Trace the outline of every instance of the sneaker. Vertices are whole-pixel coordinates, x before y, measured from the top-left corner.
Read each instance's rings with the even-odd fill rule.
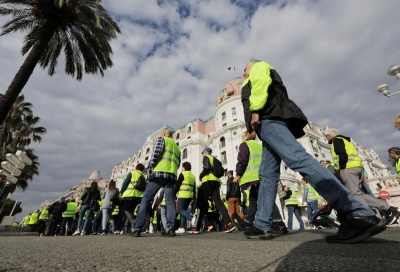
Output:
[[[251,239],[255,239],[268,240],[273,239],[273,236],[271,231],[265,231],[257,228],[256,226],[252,225],[250,229],[244,231],[244,235],[248,238]]]
[[[287,234],[288,232],[288,231],[284,222],[282,221],[276,221],[278,222],[273,222],[272,225],[272,234]]]
[[[385,212],[387,212],[387,216],[386,225],[390,225],[394,223],[397,219],[399,213],[397,208],[395,207],[391,207]]]
[[[185,233],[185,228],[180,228],[175,232],[178,233]]]
[[[132,236],[135,237],[141,237],[141,230],[137,229],[136,229],[132,232]]]
[[[166,229],[166,233],[167,235],[165,236],[170,236],[171,237],[176,236],[175,230],[176,229],[172,228],[167,229],[169,228]]]
[[[253,224],[245,220],[243,220],[244,231],[245,230],[249,230],[251,227],[252,225]]]
[[[223,232],[228,233],[230,233],[238,229],[237,228],[236,226],[231,226],[230,228]]]
[[[121,231],[116,230],[115,232],[114,230],[114,234],[123,234],[123,231],[119,232]]]
[[[106,231],[102,231],[101,235],[107,235]]]
[[[343,225],[339,231],[337,235],[326,236],[326,241],[330,243],[340,243],[349,244],[356,243],[363,240],[375,235],[385,230],[386,226],[378,217],[374,216],[365,216],[361,217],[349,217]]]
[[[92,235],[97,235],[98,233],[97,232],[93,232],[93,233],[90,234]]]
[[[193,229],[188,230],[187,233],[194,234],[198,234],[201,232],[199,231],[195,228],[191,228]]]
[[[86,235],[86,231],[82,231],[80,235],[82,235],[80,236]]]
[[[73,236],[80,235],[81,234],[79,230],[76,230],[73,234]]]

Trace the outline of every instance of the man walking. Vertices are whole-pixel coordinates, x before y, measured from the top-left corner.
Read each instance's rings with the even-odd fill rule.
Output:
[[[140,237],[145,224],[146,218],[151,206],[151,202],[159,189],[163,186],[166,201],[167,211],[167,219],[165,231],[170,236],[176,236],[174,228],[176,214],[175,213],[175,197],[173,193],[175,184],[177,180],[177,174],[180,163],[180,150],[178,146],[172,138],[172,132],[168,129],[164,129],[162,134],[163,136],[157,139],[149,165],[147,175],[149,180],[144,193],[134,225],[133,236]]]
[[[331,150],[334,166],[337,171],[339,171],[342,182],[347,187],[357,200],[363,204],[371,207],[375,207],[386,212],[387,215],[386,224],[389,225],[396,221],[398,211],[396,207],[392,207],[384,200],[378,199],[367,194],[361,189],[364,181],[364,171],[361,159],[358,155],[355,147],[351,142],[350,138],[339,134],[338,130],[334,128],[330,128],[326,133],[327,140],[331,145]]]
[[[316,228],[312,226],[312,223],[314,215],[318,212],[319,208],[318,207],[318,202],[320,197],[319,195],[311,185],[304,179],[301,180],[303,194],[302,203],[304,206],[307,202],[307,207],[308,225],[312,228]]]
[[[282,188],[286,195],[282,198],[285,200],[285,205],[288,211],[288,229],[292,231],[293,221],[293,214],[295,215],[297,220],[298,220],[300,226],[300,230],[304,230],[304,223],[301,217],[301,216],[298,204],[297,196],[296,192],[288,188],[287,186],[283,186]]]
[[[293,170],[299,172],[325,199],[329,201],[336,210],[346,215],[342,220],[343,227],[338,234],[326,237],[326,242],[339,243],[355,243],[377,234],[385,230],[386,226],[378,219],[370,208],[356,200],[349,190],[341,184],[333,174],[312,157],[296,139],[304,135],[303,127],[308,124],[307,119],[299,107],[289,99],[286,89],[277,71],[267,63],[255,60],[248,63],[244,70],[244,80],[242,86],[242,102],[244,109],[246,127],[249,132],[256,131],[263,144],[262,162],[260,169],[260,185],[258,201],[258,207],[254,224],[250,230],[244,233],[248,236],[257,236],[261,239],[273,239],[271,231],[271,216],[277,192],[277,188],[280,175],[280,165],[282,160]]]

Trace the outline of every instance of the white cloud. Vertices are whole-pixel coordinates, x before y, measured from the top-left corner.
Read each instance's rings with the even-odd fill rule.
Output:
[[[26,192],[17,192],[12,197],[23,202],[24,213],[31,211],[46,199],[53,199],[98,169],[104,178],[110,178],[112,168],[140,148],[147,136],[166,124],[177,128],[197,117],[205,119],[213,114],[216,98],[223,85],[234,75],[241,75],[246,62],[253,58],[266,60],[281,74],[290,96],[303,110],[311,121],[339,129],[344,134],[350,136],[363,146],[372,148],[378,152],[382,161],[386,162],[386,152],[389,147],[399,145],[398,133],[390,122],[398,113],[398,96],[386,98],[374,91],[377,85],[388,82],[391,91],[399,91],[399,81],[386,75],[387,68],[394,63],[400,63],[399,10],[400,4],[397,0],[377,1],[288,1],[283,9],[281,0],[275,5],[259,5],[253,16],[245,19],[249,6],[245,10],[227,0],[185,2],[186,8],[190,7],[190,15],[186,17],[179,14],[178,1],[164,1],[160,7],[156,1],[107,0],[103,3],[117,21],[123,33],[112,42],[114,67],[105,71],[104,79],[98,75],[85,75],[80,83],[64,74],[64,65],[61,58],[56,74],[51,78],[38,66],[23,91],[27,101],[33,103],[35,115],[41,118],[40,125],[47,128],[48,134],[43,136],[43,142],[33,146],[40,160],[40,175],[34,178]],[[24,59],[20,52],[24,35],[16,33],[0,37],[1,66],[0,89],[5,91]],[[236,74],[226,69],[233,64],[236,68]],[[0,25],[6,22],[6,18],[0,18]],[[190,69],[194,77],[184,69]]]

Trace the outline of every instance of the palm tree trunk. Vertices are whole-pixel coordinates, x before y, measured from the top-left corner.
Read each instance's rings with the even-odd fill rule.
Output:
[[[22,65],[15,76],[13,80],[9,86],[6,92],[0,99],[0,125],[3,123],[17,98],[28,81],[35,68],[47,46],[50,40],[55,32],[55,28],[51,26],[51,23],[46,23],[43,27],[43,31],[41,31],[41,34]]]

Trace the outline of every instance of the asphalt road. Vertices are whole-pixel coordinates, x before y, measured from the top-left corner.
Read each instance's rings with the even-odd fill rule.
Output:
[[[185,234],[179,234],[175,237],[162,237],[158,234],[145,234],[139,238],[126,235],[46,237],[28,236],[0,236],[0,271],[159,271],[300,271],[304,272],[311,271],[400,271],[400,228],[389,228],[388,230],[374,237],[357,244],[349,245],[329,244],[324,241],[324,235],[335,233],[335,230],[309,230],[302,232],[292,232],[287,235],[267,241],[248,239],[244,237],[242,231],[229,234],[221,233],[207,233],[195,235]]]

